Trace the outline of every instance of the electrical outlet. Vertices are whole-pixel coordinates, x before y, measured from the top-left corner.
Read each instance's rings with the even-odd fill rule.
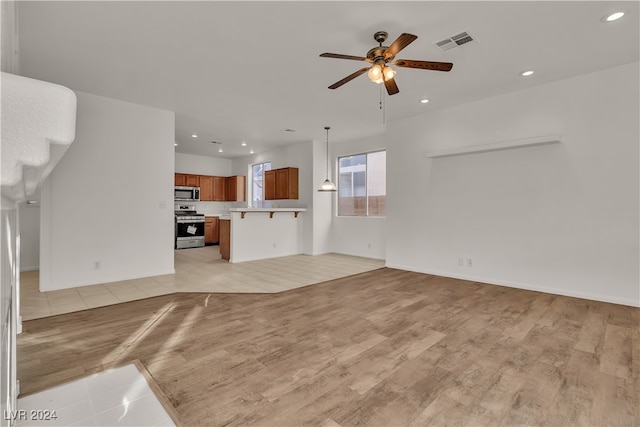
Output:
[[[101,265],[100,261],[96,261],[95,260],[94,265],[95,270],[99,270],[101,269]]]
[[[472,267],[472,259],[467,259],[467,265],[468,267]]]
[[[371,249],[371,245],[372,247],[371,243],[368,243],[368,249]]]

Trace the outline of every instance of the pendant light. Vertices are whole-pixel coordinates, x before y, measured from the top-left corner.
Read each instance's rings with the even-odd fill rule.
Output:
[[[329,178],[329,156],[328,135],[330,127],[325,127],[326,133],[326,149],[327,175],[326,179],[321,186],[317,191],[322,192],[333,192],[337,191],[336,187]]]

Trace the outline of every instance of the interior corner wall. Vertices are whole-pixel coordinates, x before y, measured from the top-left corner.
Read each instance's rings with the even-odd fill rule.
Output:
[[[331,227],[331,251],[336,253],[378,259],[385,259],[386,253],[386,218],[376,217],[355,217],[337,216],[337,195],[334,195],[332,211],[333,217]],[[339,157],[382,150],[386,148],[385,135],[381,134],[346,142],[332,144],[330,149],[331,167],[335,169]],[[332,177],[337,186],[338,176],[335,172]],[[389,173],[389,167],[387,162],[387,173]]]
[[[44,291],[174,273],[173,175],[174,167],[174,113],[85,93],[76,92],[78,98],[76,139],[43,185],[41,196],[40,289]]]
[[[395,142],[387,147],[388,177],[388,207],[387,266],[403,269],[640,307],[639,246],[639,73],[639,66],[636,62],[452,108],[388,123],[387,134]],[[429,159],[424,154],[437,150],[537,137],[555,134],[562,136],[559,144]]]

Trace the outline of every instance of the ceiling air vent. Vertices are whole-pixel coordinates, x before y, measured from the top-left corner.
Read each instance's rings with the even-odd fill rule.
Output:
[[[457,47],[474,40],[471,35],[467,32],[463,32],[445,39],[434,43],[437,46],[443,51],[447,51]]]

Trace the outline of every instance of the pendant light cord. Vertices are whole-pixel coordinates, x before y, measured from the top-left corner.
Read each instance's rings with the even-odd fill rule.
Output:
[[[326,175],[327,181],[329,178],[329,156],[328,139],[328,135],[330,127],[325,127],[326,133]]]

